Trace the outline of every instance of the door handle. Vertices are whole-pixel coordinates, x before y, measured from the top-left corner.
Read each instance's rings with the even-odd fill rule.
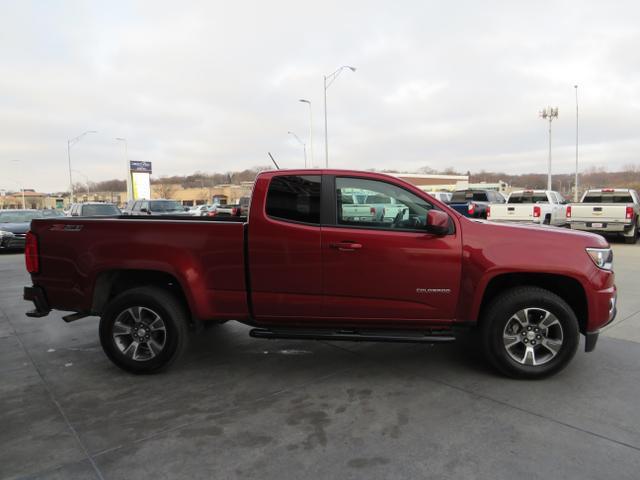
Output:
[[[354,251],[362,248],[362,244],[348,241],[344,241],[340,242],[337,242],[328,244],[330,248],[333,248],[337,249],[340,251]]]

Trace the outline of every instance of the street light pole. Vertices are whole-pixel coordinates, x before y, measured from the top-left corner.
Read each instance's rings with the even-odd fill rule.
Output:
[[[292,135],[303,147],[304,157],[304,165],[306,169],[307,167],[307,161],[306,148],[306,144],[303,142],[301,140],[294,132],[290,131],[288,131],[288,134]]]
[[[325,143],[325,168],[328,168],[329,163],[328,146],[328,132],[327,109],[327,91],[331,84],[336,80],[339,75],[345,68],[355,72],[356,68],[352,66],[342,66],[332,73],[324,76],[324,109]]]
[[[314,158],[313,139],[313,125],[312,106],[310,101],[306,99],[299,99],[300,102],[308,104],[309,108],[309,115],[310,119],[309,124],[309,137],[311,162],[310,166],[312,169],[315,164]]]
[[[25,195],[24,190],[24,184],[20,182],[13,180],[16,184],[20,187],[22,196],[22,206],[23,210],[26,209]],[[20,161],[18,160],[12,160],[12,162],[16,163],[20,163]]]
[[[91,197],[90,196],[90,185],[88,176],[81,172],[81,171],[74,169],[73,171],[76,173],[80,174],[85,179],[87,187],[87,198]]]
[[[574,202],[578,203],[578,139],[579,139],[578,135],[579,131],[578,102],[578,86],[577,84],[573,86],[575,90],[576,108],[576,150],[575,173],[575,181],[574,198]]]
[[[97,133],[97,131],[91,130],[90,131],[86,131],[74,138],[68,139],[68,162],[70,185],[70,203],[73,203],[74,198],[73,183],[72,178],[71,157],[70,153],[71,147],[77,143],[86,135],[90,133]]]
[[[544,109],[540,113],[540,117],[544,119],[549,121],[549,144],[548,167],[548,175],[547,190],[552,190],[552,176],[551,172],[552,164],[552,122],[554,118],[558,119],[558,108],[549,107]]]
[[[132,189],[130,176],[130,167],[128,159],[128,149],[127,142],[126,138],[118,137],[115,140],[124,142],[124,149],[125,157],[126,171],[125,169],[126,174],[125,178],[126,182],[127,198],[127,202],[133,199]]]

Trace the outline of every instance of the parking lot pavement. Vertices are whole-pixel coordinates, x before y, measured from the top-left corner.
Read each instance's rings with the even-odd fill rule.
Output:
[[[21,255],[0,253],[0,478],[227,478],[456,478],[501,479],[526,478],[637,479],[640,468],[640,414],[636,406],[640,393],[640,298],[636,295],[640,271],[640,246],[614,244],[619,292],[619,315],[591,355],[580,351],[567,369],[551,379],[533,382],[510,380],[495,374],[482,360],[471,334],[454,345],[359,344],[251,339],[245,326],[230,323],[208,329],[193,340],[187,356],[165,373],[153,376],[131,376],[112,366],[100,350],[95,317],[65,324],[58,313],[37,320],[23,316],[30,305],[21,300],[22,287],[28,283]]]

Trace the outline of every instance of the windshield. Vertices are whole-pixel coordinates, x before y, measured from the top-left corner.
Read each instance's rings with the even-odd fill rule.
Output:
[[[517,193],[512,193],[509,198],[507,203],[513,204],[514,203],[524,204],[541,203],[548,203],[548,199],[546,193],[520,192]]]
[[[41,211],[10,211],[8,212],[0,212],[0,223],[26,223],[30,222],[33,218],[43,218],[43,215]]]
[[[149,204],[150,211],[157,212],[183,212],[184,209],[179,202],[170,200],[163,200],[161,201],[150,201]]]
[[[46,210],[42,210],[42,213],[43,217],[57,217],[64,216],[64,213],[59,210],[50,209]]]
[[[115,205],[107,204],[92,204],[90,205],[84,205],[82,209],[82,214],[85,216],[95,216],[116,215],[120,215],[120,211]]]

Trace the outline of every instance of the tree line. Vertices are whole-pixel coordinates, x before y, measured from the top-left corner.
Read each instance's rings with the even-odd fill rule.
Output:
[[[245,181],[253,181],[259,172],[270,169],[268,166],[260,166],[238,171],[232,171],[224,173],[214,173],[196,172],[190,175],[182,176],[163,176],[151,178],[151,183],[161,190],[168,189],[172,186],[179,185],[183,188],[210,188],[222,184],[238,184]],[[633,188],[640,191],[640,164],[629,164],[619,171],[609,171],[604,167],[590,167],[579,173],[579,186],[580,190],[591,188]],[[513,186],[534,189],[545,189],[547,182],[547,175],[543,173],[527,173],[515,175],[502,172],[493,172],[482,170],[475,172],[462,172],[452,166],[441,170],[424,166],[411,173],[459,175],[469,175],[471,183],[504,181]],[[100,182],[78,183],[74,184],[74,191],[79,194],[87,193],[87,189],[91,192],[121,192],[126,190],[126,184],[124,180],[114,179]],[[575,179],[574,174],[553,174],[553,189],[566,194],[572,191]],[[401,173],[393,170],[382,170],[387,173]]]

